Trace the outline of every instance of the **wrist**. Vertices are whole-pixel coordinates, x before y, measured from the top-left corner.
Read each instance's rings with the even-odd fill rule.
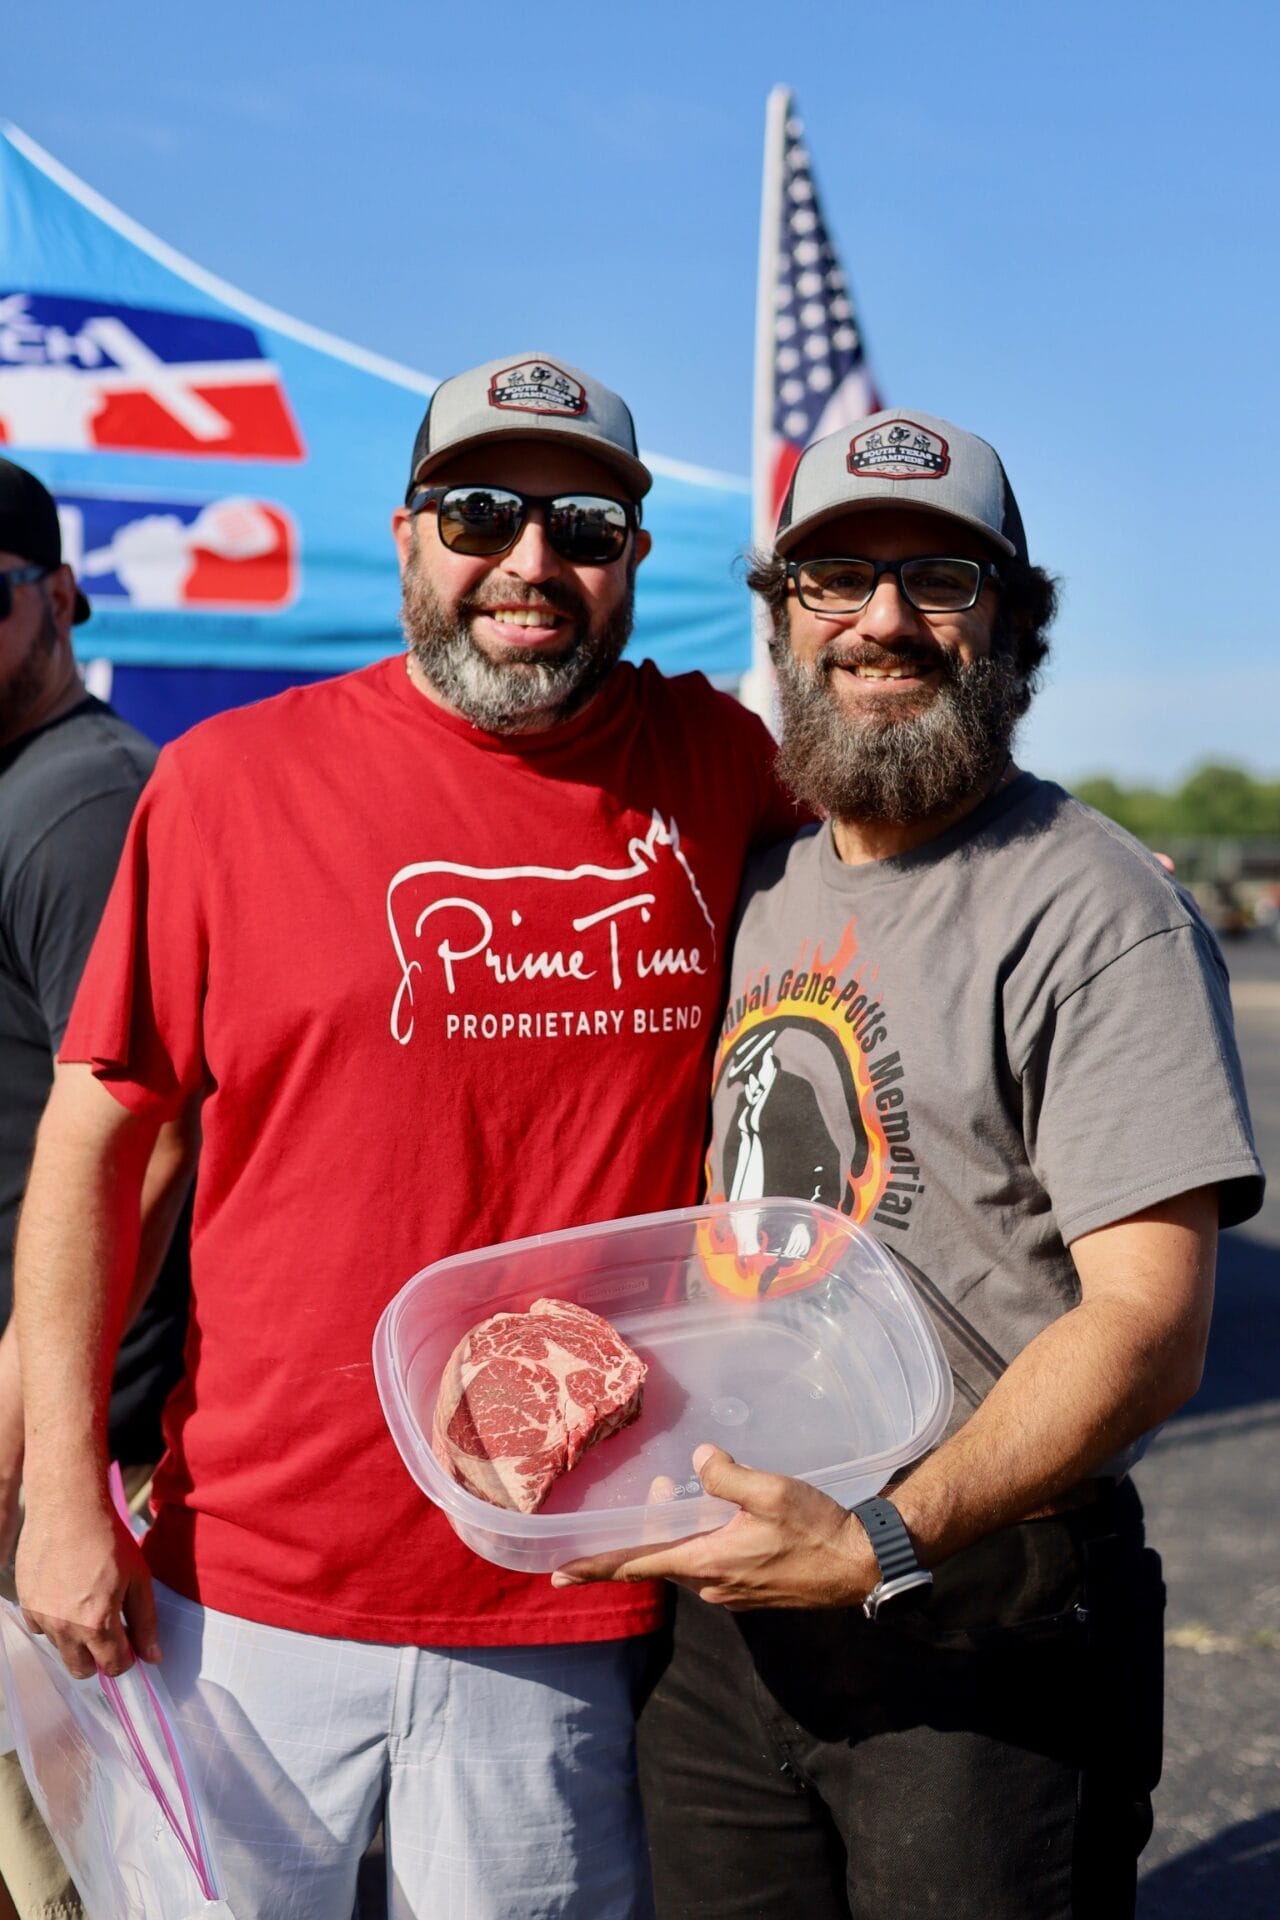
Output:
[[[95,1439],[86,1439],[80,1445],[64,1438],[54,1445],[40,1443],[36,1436],[29,1435],[25,1453],[23,1476],[28,1506],[47,1512],[93,1513],[110,1505],[107,1477],[109,1464],[103,1446]]]
[[[895,1611],[918,1605],[927,1597],[932,1584],[932,1574],[918,1559],[914,1544],[900,1513],[892,1502],[880,1496],[861,1502],[851,1510],[851,1516],[863,1527],[878,1572],[863,1601],[863,1610],[869,1619],[876,1620],[884,1608],[891,1607]]]
[[[844,1512],[840,1542],[844,1562],[843,1585],[843,1605],[859,1608],[880,1577],[880,1570],[866,1530],[854,1509]]]

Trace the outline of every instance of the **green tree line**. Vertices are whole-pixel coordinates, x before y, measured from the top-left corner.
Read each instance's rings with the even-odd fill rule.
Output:
[[[1280,780],[1259,780],[1240,768],[1210,763],[1198,767],[1177,789],[1168,792],[1148,787],[1124,787],[1107,775],[1076,782],[1073,790],[1082,801],[1107,815],[1147,844],[1159,846],[1184,837],[1240,838],[1258,836],[1280,839]]]

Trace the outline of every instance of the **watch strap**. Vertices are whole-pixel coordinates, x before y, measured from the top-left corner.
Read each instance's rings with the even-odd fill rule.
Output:
[[[851,1509],[865,1529],[880,1569],[881,1583],[887,1585],[911,1574],[922,1572],[909,1535],[898,1511],[890,1501],[877,1497],[862,1502]]]

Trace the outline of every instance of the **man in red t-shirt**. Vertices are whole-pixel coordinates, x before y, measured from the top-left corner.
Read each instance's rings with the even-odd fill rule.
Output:
[[[77,1675],[160,1657],[212,1821],[214,1847],[237,1918],[349,1920],[359,1857],[382,1817],[397,1916],[644,1915],[649,1898],[633,1772],[631,1701],[660,1596],[652,1586],[570,1592],[482,1563],[413,1487],[384,1426],[373,1383],[369,1341],[382,1307],[415,1270],[466,1247],[697,1200],[711,1047],[733,902],[748,845],[790,830],[764,727],[696,674],[672,679],[618,661],[630,630],[634,571],[650,547],[638,506],[650,483],[624,403],[576,368],[533,355],[463,373],[438,388],[417,435],[405,505],[394,513],[409,654],[209,721],[166,750],[142,799],[66,1038],[30,1184],[19,1249],[19,1324],[28,1409],[28,1519],[18,1571],[24,1605]],[[192,1251],[193,1308],[187,1375],[169,1403],[152,1530],[140,1552],[106,1501],[102,1406],[132,1253],[141,1171],[159,1125],[198,1107],[204,1132]]]

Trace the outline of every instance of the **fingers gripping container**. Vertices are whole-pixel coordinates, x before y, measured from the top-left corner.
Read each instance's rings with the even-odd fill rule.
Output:
[[[374,1335],[373,1364],[385,1417],[408,1471],[469,1547],[493,1564],[530,1573],[550,1571],[572,1559],[626,1546],[675,1540],[722,1525],[737,1508],[703,1493],[690,1459],[696,1445],[713,1441],[749,1467],[804,1478],[847,1507],[880,1490],[894,1474],[940,1441],[951,1409],[952,1381],[941,1347],[906,1274],[885,1247],[842,1215],[816,1204],[781,1198],[686,1209],[603,1223],[467,1252],[438,1262],[411,1278],[385,1310]],[[444,1367],[463,1335],[494,1313],[524,1311],[540,1296],[568,1300],[607,1318],[647,1364],[643,1411],[635,1423],[598,1444],[556,1482],[540,1511],[526,1515],[492,1506],[458,1484],[432,1451],[432,1417]]]

